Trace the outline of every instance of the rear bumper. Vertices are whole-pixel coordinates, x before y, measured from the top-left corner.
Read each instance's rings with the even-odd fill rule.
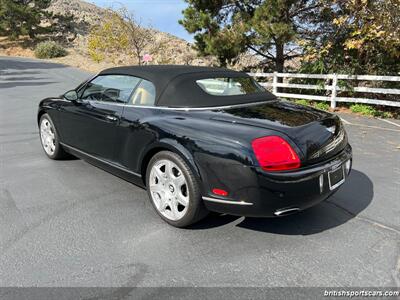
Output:
[[[286,172],[268,173],[263,171],[259,168],[240,165],[233,165],[221,167],[217,170],[213,170],[212,182],[208,182],[208,191],[215,187],[224,189],[229,192],[228,197],[216,196],[209,191],[205,193],[203,199],[206,206],[209,210],[224,213],[243,216],[266,217],[282,216],[287,214],[306,209],[323,201],[337,191],[341,184],[335,185],[331,189],[327,173],[343,165],[344,170],[344,180],[346,180],[351,170],[352,150],[349,144],[343,151],[328,161],[298,171]],[[345,163],[350,160],[350,167],[346,170]],[[224,176],[230,178],[225,181]]]

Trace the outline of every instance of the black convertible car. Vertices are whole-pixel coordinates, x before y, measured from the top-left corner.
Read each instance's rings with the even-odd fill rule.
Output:
[[[82,158],[93,164],[147,189],[149,197],[157,213],[169,224],[179,227],[184,227],[204,217],[209,211],[248,216],[282,216],[306,209],[326,199],[335,192],[345,180],[351,170],[352,152],[345,131],[338,117],[326,112],[280,100],[268,92],[247,74],[226,69],[185,66],[137,66],[107,69],[60,97],[43,99],[40,103],[37,117],[42,145],[47,156],[52,159],[60,159],[69,154]]]

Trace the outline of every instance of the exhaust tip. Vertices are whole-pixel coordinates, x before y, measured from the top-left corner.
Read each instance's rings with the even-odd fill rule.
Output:
[[[274,212],[274,215],[277,216],[285,216],[296,213],[296,212],[300,211],[300,208],[296,207],[293,208],[279,209]]]

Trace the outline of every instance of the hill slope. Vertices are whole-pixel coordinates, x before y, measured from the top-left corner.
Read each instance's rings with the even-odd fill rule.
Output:
[[[37,37],[37,40],[33,41],[26,37],[22,37],[17,41],[11,41],[2,37],[0,39],[0,55],[21,56],[30,57],[34,56],[33,50],[35,46],[39,41],[53,39],[62,42],[69,52],[68,56],[51,60],[81,68],[92,72],[96,72],[105,68],[118,65],[127,65],[138,64],[137,59],[129,55],[122,53],[118,53],[117,57],[112,59],[108,58],[100,63],[94,62],[88,54],[88,39],[90,31],[93,26],[101,23],[107,15],[107,10],[85,1],[79,0],[53,0],[48,10],[58,15],[67,16],[73,16],[73,22],[68,22],[57,34],[49,36],[47,35]],[[205,57],[198,57],[197,53],[192,44],[171,34],[152,29],[150,31],[154,40],[151,46],[145,49],[144,53],[151,53],[153,56],[153,64],[170,64],[213,65],[218,65],[216,58],[211,56]],[[230,67],[236,69],[241,69],[251,65],[255,65],[260,61],[252,55],[243,55],[235,65]],[[118,9],[119,7],[116,1],[114,5],[110,0],[110,6],[113,5]]]
[[[56,14],[67,15],[73,15],[74,19],[73,30],[67,35],[72,42],[70,46],[72,51],[82,55],[87,56],[87,40],[90,29],[93,25],[99,24],[106,15],[106,10],[95,5],[81,0],[54,0],[48,10]],[[153,63],[174,64],[210,65],[217,62],[213,57],[203,58],[199,58],[196,53],[191,44],[184,40],[167,33],[152,29],[151,31],[154,39],[154,44],[160,45],[160,49],[145,49],[148,53],[157,52],[153,57]],[[107,61],[100,64],[99,68],[102,68],[104,64],[116,64],[121,65],[138,63],[131,57],[121,55],[117,61]]]
[[[76,19],[86,21],[90,23],[98,23],[105,14],[105,10],[93,4],[84,1],[76,0],[53,0],[49,10],[56,14],[67,15],[65,14],[70,14],[74,15]]]

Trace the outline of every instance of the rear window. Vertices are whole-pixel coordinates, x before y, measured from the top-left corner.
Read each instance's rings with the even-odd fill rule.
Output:
[[[265,92],[265,89],[254,80],[248,77],[226,77],[222,78],[210,78],[198,80],[196,81],[197,85],[201,87],[205,92],[211,95],[218,96],[230,96],[250,94],[256,93]]]

